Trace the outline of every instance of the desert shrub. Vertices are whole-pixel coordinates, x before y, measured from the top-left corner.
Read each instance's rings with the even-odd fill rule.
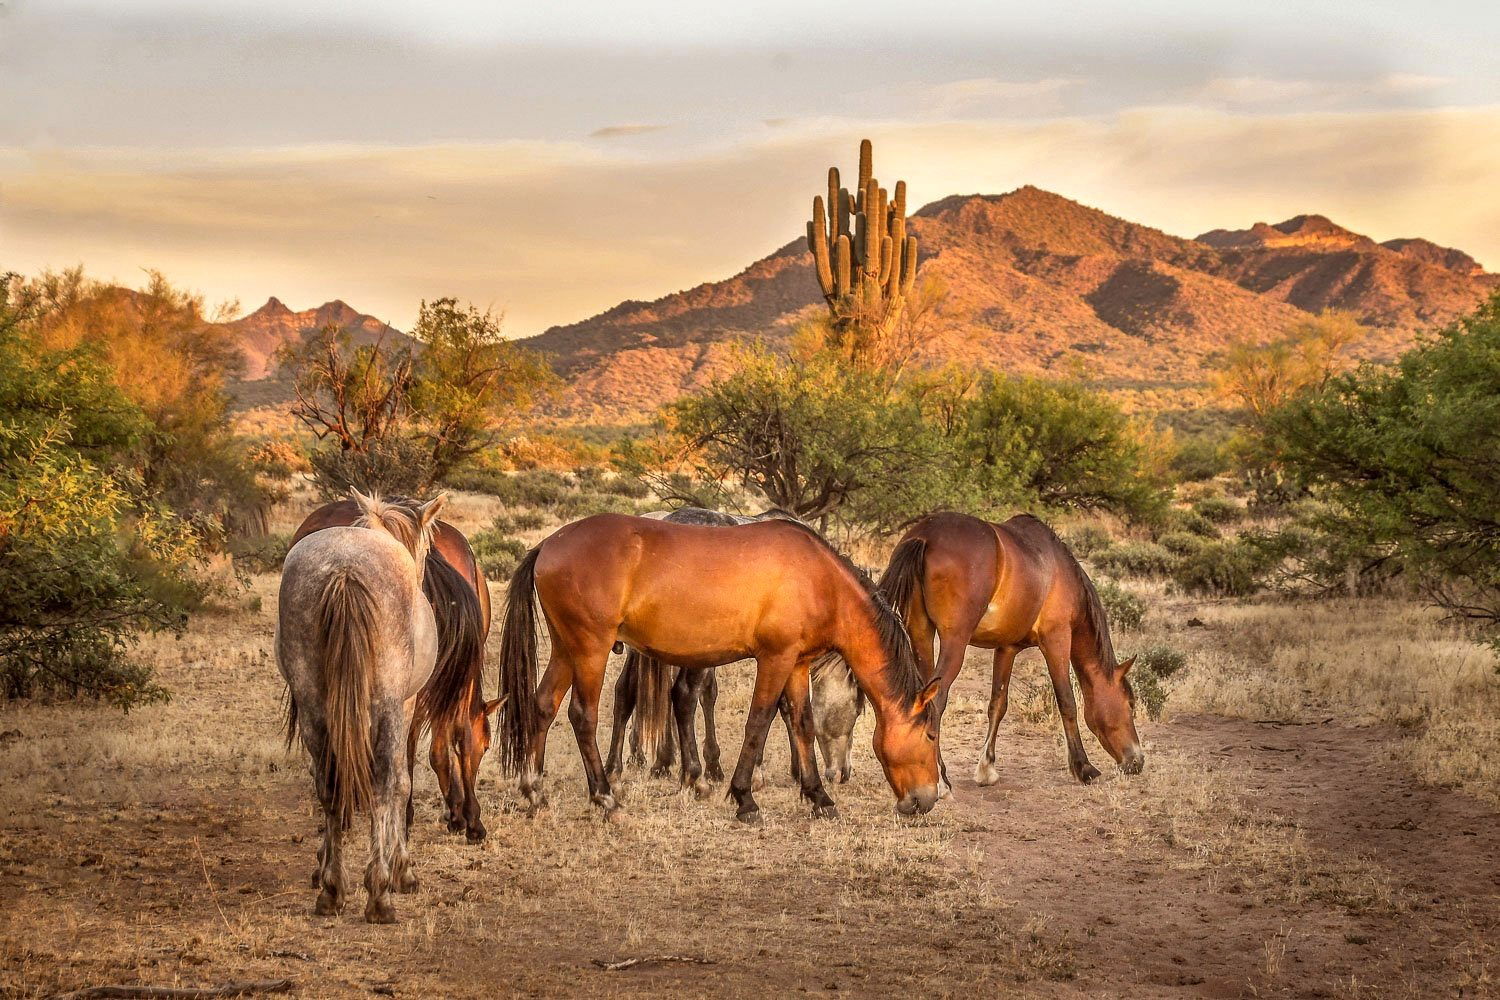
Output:
[[[425,445],[416,439],[396,437],[368,443],[363,450],[348,450],[335,446],[326,446],[315,451],[310,458],[315,488],[321,499],[330,500],[346,498],[354,487],[366,492],[377,491],[385,495],[421,496],[432,478],[430,459]]]
[[[443,484],[451,488],[468,492],[497,495],[507,488],[507,482],[510,478],[504,471],[486,466],[466,466],[457,469],[447,474],[443,479]]]
[[[1094,557],[1093,561],[1103,569],[1117,576],[1135,576],[1140,577],[1163,576],[1171,572],[1177,561],[1169,551],[1157,543],[1137,540],[1126,540],[1114,544]]]
[[[1181,557],[1195,553],[1211,542],[1202,536],[1188,531],[1172,531],[1158,537],[1157,543],[1173,555]]]
[[[543,527],[548,523],[549,519],[546,515],[539,511],[527,509],[497,515],[492,524],[492,529],[508,534],[539,529]]]
[[[1170,460],[1170,469],[1180,482],[1201,482],[1210,480],[1228,470],[1229,463],[1224,453],[1221,440],[1199,435],[1184,440]]]
[[[583,491],[597,491],[601,490],[606,479],[606,470],[602,467],[590,465],[582,465],[573,469],[572,474],[574,483]]]
[[[1215,539],[1220,537],[1220,531],[1214,523],[1194,510],[1181,508],[1173,508],[1164,515],[1156,529],[1162,533],[1175,532],[1188,532],[1204,538]]]
[[[617,475],[602,482],[598,488],[604,492],[637,500],[647,499],[652,494],[649,486],[638,478],[622,475]]]
[[[528,549],[524,542],[495,529],[489,529],[475,534],[470,540],[476,559],[487,577],[492,580],[501,580],[509,578]]]
[[[1144,601],[1137,595],[1111,580],[1105,579],[1095,581],[1095,587],[1105,611],[1107,622],[1111,628],[1129,631],[1137,631],[1143,627],[1146,610]]]
[[[1187,660],[1186,654],[1174,647],[1164,644],[1158,643],[1147,647],[1136,655],[1135,669],[1145,669],[1164,679],[1173,676],[1186,666]]]
[[[1192,507],[1193,513],[1216,525],[1231,524],[1243,519],[1246,511],[1227,497],[1207,496],[1194,503]]]
[[[1113,542],[1113,538],[1109,531],[1099,524],[1082,524],[1069,529],[1063,539],[1078,559],[1089,558],[1109,547]]]
[[[1255,545],[1243,540],[1221,540],[1207,543],[1196,551],[1181,558],[1172,572],[1172,578],[1177,587],[1186,594],[1221,597],[1247,596],[1259,589],[1262,576],[1268,568],[1268,559]]]
[[[608,493],[576,492],[565,495],[552,507],[558,516],[566,520],[577,519],[603,513],[637,514],[638,504],[629,498]]]
[[[1161,676],[1138,662],[1128,675],[1131,686],[1135,693],[1137,708],[1144,711],[1148,719],[1154,721],[1158,720],[1168,699],[1168,693]]]
[[[290,546],[291,536],[283,532],[257,536],[237,536],[230,539],[228,550],[238,566],[251,572],[260,573],[278,572],[282,566]]]

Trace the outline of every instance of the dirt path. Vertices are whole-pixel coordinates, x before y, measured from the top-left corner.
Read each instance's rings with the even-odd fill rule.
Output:
[[[1077,985],[1137,996],[1351,995],[1478,996],[1495,991],[1495,933],[1500,924],[1500,825],[1494,812],[1472,798],[1417,784],[1390,752],[1401,733],[1387,728],[1347,728],[1334,723],[1284,726],[1200,715],[1142,727],[1154,754],[1145,781],[1177,787],[1179,808],[1137,801],[1127,779],[1115,778],[1103,789],[1080,790],[1067,775],[1060,738],[1014,729],[1006,735],[1002,783],[981,789],[970,778],[982,729],[975,711],[958,726],[944,726],[957,802],[973,818],[958,847],[982,852],[984,869],[1003,886],[999,894],[1039,914],[1076,943]],[[1208,801],[1198,815],[1179,804],[1198,792],[1241,797],[1241,806],[1224,816]],[[987,689],[972,671],[958,689],[987,699]],[[1101,794],[1118,807],[1114,816],[1100,815]],[[1194,789],[1198,767],[1206,787]]]
[[[516,796],[489,761],[482,784],[492,840],[478,850],[437,832],[431,777],[421,777],[422,822],[414,841],[424,891],[401,901],[397,928],[369,928],[354,909],[337,921],[311,919],[308,879],[316,833],[302,761],[283,758],[275,740],[279,685],[260,652],[263,628],[248,625],[230,642],[214,630],[163,670],[179,696],[172,705],[120,717],[87,708],[10,710],[0,722],[0,780],[21,808],[0,811],[0,995],[34,997],[90,983],[132,981],[196,985],[290,975],[302,996],[819,995],[1235,997],[1482,996],[1495,992],[1495,936],[1500,923],[1500,837],[1494,812],[1466,796],[1418,785],[1390,749],[1399,731],[1331,725],[1273,726],[1200,715],[1142,727],[1150,755],[1145,775],[1081,788],[1069,779],[1054,726],[1006,722],[1001,784],[982,790],[972,783],[986,693],[979,669],[961,678],[943,735],[957,794],[922,825],[899,825],[868,749],[870,719],[862,720],[855,782],[836,790],[844,818],[830,824],[811,821],[784,777],[784,742],[772,739],[764,828],[745,830],[718,796],[702,802],[676,796],[671,782],[634,778],[625,789],[631,821],[621,828],[600,826],[584,801],[572,734],[564,722],[553,730],[554,812],[536,821],[516,814]],[[593,961],[655,955],[703,956],[713,965],[661,964],[605,973]],[[726,677],[722,733],[738,733],[749,671]]]

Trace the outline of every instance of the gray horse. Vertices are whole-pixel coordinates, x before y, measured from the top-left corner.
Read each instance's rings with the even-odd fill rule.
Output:
[[[275,644],[278,664],[288,688],[287,747],[299,736],[311,757],[316,792],[324,813],[324,838],[318,854],[316,914],[336,915],[345,904],[341,837],[357,812],[368,808],[371,815],[371,855],[364,880],[368,896],[364,919],[375,924],[396,921],[391,891],[412,892],[418,887],[407,853],[404,811],[411,787],[405,744],[416,698],[434,669],[439,644],[433,610],[421,588],[432,529],[446,494],[411,510],[354,492],[362,513],[354,526],[329,527],[310,534],[291,548],[283,566]]]
[[[632,761],[643,765],[646,752],[654,752],[653,776],[667,776],[676,760],[679,744],[687,748],[681,756],[681,784],[706,795],[709,782],[724,779],[716,733],[715,709],[718,691],[715,667],[685,672],[630,649],[615,688],[613,733],[606,768],[611,775],[621,774],[627,725],[634,714],[637,722],[630,734]],[[816,738],[823,757],[825,779],[831,782],[848,782],[852,771],[849,759],[853,731],[864,699],[846,663],[836,655],[825,655],[814,662],[811,673],[811,699]],[[656,512],[644,516],[683,524],[736,525],[776,519],[800,521],[789,512],[773,508],[752,517],[692,507]],[[701,759],[697,750],[694,715],[701,705],[704,735]],[[764,785],[763,769],[757,766],[752,787],[758,789]],[[796,781],[797,755],[793,736],[792,775]],[[791,736],[790,715],[784,701],[781,710]],[[667,719],[669,707],[676,720],[675,734]]]

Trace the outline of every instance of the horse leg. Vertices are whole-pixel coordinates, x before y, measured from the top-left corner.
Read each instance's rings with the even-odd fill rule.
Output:
[[[477,789],[477,770],[482,756],[476,746],[471,727],[466,726],[460,732],[456,764],[458,772],[455,776],[460,790],[463,825],[468,843],[477,844],[485,839],[487,832],[481,818]]]
[[[702,708],[704,727],[704,736],[702,748],[702,755],[704,763],[704,775],[709,781],[718,782],[724,779],[721,761],[721,752],[716,733],[716,704],[718,695],[717,668],[707,668],[704,672],[706,676],[702,683],[700,701]]]
[[[597,656],[580,656],[574,666],[573,691],[569,707],[569,716],[582,757],[592,803],[601,808],[606,819],[618,810],[619,804],[614,796],[600,756],[596,737],[598,710],[608,656],[608,646]]]
[[[573,668],[566,656],[559,652],[559,640],[554,630],[552,634],[553,653],[540,681],[535,697],[536,715],[536,727],[531,734],[528,752],[529,759],[523,765],[520,780],[520,790],[527,799],[533,812],[543,808],[548,804],[543,780],[547,735],[564,697],[573,682]]]
[[[799,746],[798,724],[786,691],[778,700],[778,712],[785,726],[789,742],[789,772],[793,784],[801,786],[802,782],[802,763]]]
[[[813,818],[837,818],[837,807],[824,787],[817,765],[814,748],[815,729],[812,714],[810,691],[809,663],[805,658],[797,662],[779,704],[785,707],[788,727],[792,735],[794,774],[798,777],[802,796],[813,805]]]
[[[992,694],[989,706],[989,727],[980,762],[976,768],[975,783],[982,786],[991,785],[998,781],[1000,776],[995,764],[995,745],[999,726],[1006,713],[1008,705],[1008,690],[1013,664],[1018,651],[1015,647],[999,647],[994,653],[992,685]]]
[[[1047,665],[1066,737],[1070,770],[1077,780],[1086,784],[1098,777],[1100,773],[1088,760],[1080,735],[1070,673],[1070,658],[1071,638],[1068,632],[1060,631],[1043,637],[1040,646]]]
[[[629,721],[635,710],[638,694],[639,675],[637,658],[638,654],[632,649],[627,655],[624,665],[615,684],[612,710],[613,724],[610,747],[605,770],[612,780],[618,780],[623,773],[623,754]],[[638,734],[631,739],[632,763],[643,764]]]
[[[440,797],[444,804],[444,818],[448,832],[457,832],[464,828],[460,809],[456,803],[459,787],[456,777],[452,750],[450,745],[451,735],[444,725],[438,724],[432,727],[429,754],[429,762],[436,776],[440,791]]]
[[[771,722],[777,710],[777,703],[794,663],[791,657],[783,654],[757,657],[758,666],[755,686],[747,719],[745,739],[730,784],[729,793],[737,802],[737,817],[742,823],[757,823],[760,819],[759,810],[752,793],[752,778],[763,750]]]
[[[313,877],[314,886],[320,889],[313,912],[320,916],[335,916],[342,910],[345,900],[342,857],[342,821],[335,811],[333,782],[320,763],[327,753],[327,732],[321,720],[313,721],[304,716],[301,731],[304,744],[312,757],[312,771],[316,793],[323,810],[323,841],[317,852],[318,866]]]
[[[659,740],[655,757],[648,775],[654,778],[669,777],[673,768],[678,759],[678,739],[675,725],[668,725],[664,729]],[[681,668],[675,668],[677,672],[673,679],[673,683],[669,693],[675,717],[675,707],[679,683],[687,683],[695,692],[698,681],[697,676],[689,676],[690,672]]]
[[[414,775],[417,745],[419,737],[418,727],[414,724],[408,728],[406,745],[407,759],[408,787],[412,788]],[[406,803],[405,816],[405,826],[408,836],[414,819],[414,795],[409,792]]]
[[[370,857],[364,880],[368,896],[364,915],[366,922],[388,924],[396,920],[391,890],[414,891],[418,884],[409,869],[404,832],[398,813],[409,789],[406,769],[400,766],[399,747],[400,735],[407,730],[405,714],[400,707],[377,706],[378,718],[371,720],[374,731],[371,816]]]
[[[961,623],[958,628],[939,629],[939,651],[934,675],[941,681],[933,709],[940,730],[942,716],[946,709],[949,690],[962,668],[969,640],[977,623],[977,619],[971,623]],[[939,748],[939,797],[947,797],[952,793],[945,760]],[[967,630],[962,624],[968,624]]]
[[[703,768],[699,756],[695,728],[697,707],[701,693],[701,671],[680,670],[672,688],[672,705],[678,744],[682,749],[679,781],[682,789],[692,789],[699,798],[706,796],[712,788],[703,778]]]

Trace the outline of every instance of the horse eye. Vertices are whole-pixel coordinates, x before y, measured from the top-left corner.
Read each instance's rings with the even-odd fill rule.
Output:
[[[938,736],[929,730],[925,732],[926,738],[931,742],[936,742]]]

